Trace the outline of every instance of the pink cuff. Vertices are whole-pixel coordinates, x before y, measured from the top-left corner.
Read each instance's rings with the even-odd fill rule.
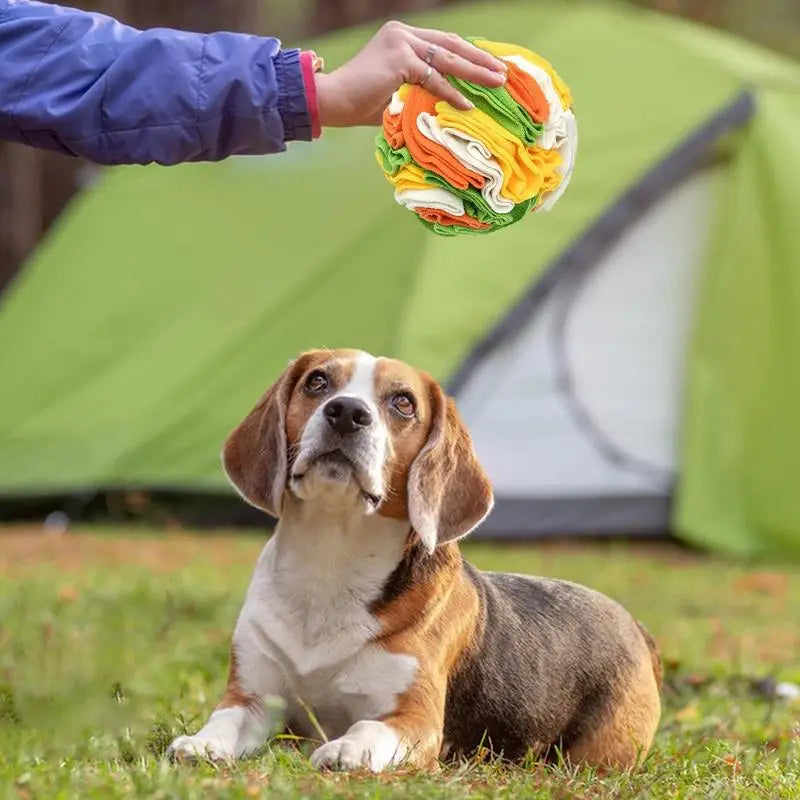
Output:
[[[321,126],[315,77],[315,73],[322,68],[322,60],[312,51],[301,51],[300,56],[300,63],[304,84],[309,116],[311,123],[313,140],[319,138],[321,134]]]

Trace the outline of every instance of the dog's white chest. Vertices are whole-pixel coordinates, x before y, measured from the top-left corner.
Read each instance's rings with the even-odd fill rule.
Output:
[[[281,557],[269,543],[259,562],[235,634],[237,653],[249,684],[254,684],[260,693],[281,695],[287,703],[289,719],[298,734],[317,735],[304,705],[310,707],[328,737],[336,737],[359,719],[374,719],[393,711],[398,695],[409,687],[418,667],[414,656],[390,653],[372,642],[381,629],[378,620],[369,612],[369,599],[376,596],[392,565],[380,552],[373,558],[338,559],[331,555],[321,558],[318,552],[313,560]]]

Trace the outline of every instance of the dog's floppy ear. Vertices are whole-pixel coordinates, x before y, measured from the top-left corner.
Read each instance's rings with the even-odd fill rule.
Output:
[[[463,423],[452,399],[446,397],[438,385],[431,381],[432,423],[428,438],[410,468],[408,482],[408,512],[411,525],[428,551],[432,552],[437,545],[464,537],[486,517],[493,507],[493,495],[490,483],[476,457],[471,438]]]
[[[286,432],[286,413],[295,384],[303,373],[306,359],[302,356],[290,364],[288,368],[268,390],[256,406],[228,437],[222,451],[223,467],[230,482],[247,502],[276,518],[280,517],[288,470],[288,446]]]

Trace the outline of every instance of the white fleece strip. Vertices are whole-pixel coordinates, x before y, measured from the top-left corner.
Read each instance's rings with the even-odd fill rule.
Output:
[[[573,111],[562,107],[561,100],[553,84],[551,76],[543,69],[518,55],[510,55],[503,58],[526,72],[537,82],[544,93],[549,107],[549,116],[544,125],[544,132],[536,144],[544,149],[556,149],[562,157],[562,162],[555,170],[562,175],[562,180],[557,188],[544,195],[535,210],[540,211],[550,210],[565,192],[571,178],[577,153],[578,137],[577,123]]]
[[[466,168],[486,178],[484,185],[481,189],[481,193],[489,206],[497,213],[508,213],[514,208],[514,203],[500,195],[504,176],[501,167],[488,148],[479,140],[459,130],[450,128],[442,128],[435,116],[423,111],[417,118],[417,127],[424,136],[446,148]]]
[[[400,204],[411,210],[419,208],[430,208],[444,211],[454,216],[463,216],[465,211],[462,199],[444,189],[438,187],[427,190],[409,189],[401,191],[395,190],[394,199]]]
[[[393,116],[401,113],[405,105],[405,101],[400,97],[399,92],[395,92],[392,96],[390,103],[388,107],[388,113]]]
[[[551,209],[564,193],[571,179],[577,154],[578,140],[578,130],[576,120],[572,110],[564,111],[564,118],[567,134],[555,147],[562,156],[562,162],[556,169],[563,177],[559,185],[553,190],[543,195],[535,210],[547,211]]]

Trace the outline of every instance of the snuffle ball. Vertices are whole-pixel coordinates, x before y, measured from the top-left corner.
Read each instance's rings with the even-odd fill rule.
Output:
[[[473,38],[469,41],[506,62],[508,67],[506,84],[499,88],[488,88],[451,77],[447,78],[475,107],[464,112],[439,99],[419,85],[404,84],[393,96],[383,115],[382,132],[376,137],[376,157],[388,181],[393,185],[395,201],[415,213],[421,222],[437,234],[448,235],[489,233],[519,221],[529,212],[547,211],[553,207],[569,185],[577,150],[577,127],[570,90],[548,62],[531,51],[518,46]]]

